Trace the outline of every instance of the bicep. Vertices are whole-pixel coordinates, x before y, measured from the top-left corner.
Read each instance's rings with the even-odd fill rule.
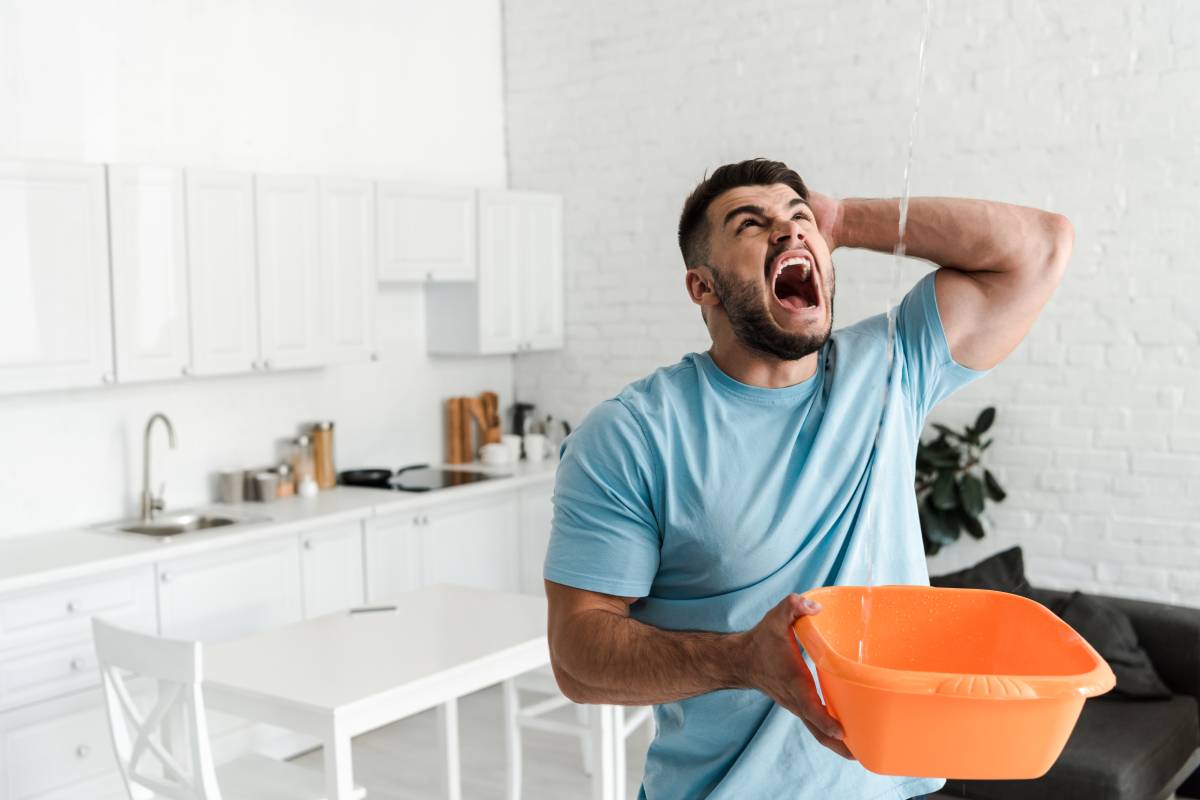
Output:
[[[990,370],[1011,353],[1027,334],[1060,281],[1071,250],[1073,235],[1068,221],[1059,215],[1045,215],[1047,250],[1026,255],[1030,262],[1007,269],[964,271],[948,267],[937,270],[935,281],[937,302],[951,356],[960,365],[977,370]]]

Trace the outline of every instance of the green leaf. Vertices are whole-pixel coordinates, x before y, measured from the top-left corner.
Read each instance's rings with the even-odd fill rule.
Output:
[[[963,476],[958,488],[958,492],[962,507],[965,511],[974,516],[978,516],[984,509],[984,499],[983,486],[979,479],[972,475],[968,474]]]
[[[955,494],[955,484],[954,473],[950,471],[944,471],[939,473],[934,485],[932,493],[932,500],[935,510],[946,510],[955,508],[958,504]]]
[[[954,438],[960,438],[960,434],[944,425],[935,423],[931,425],[944,436]]]
[[[976,539],[982,539],[985,534],[985,530],[980,520],[962,509],[958,509],[956,513],[958,520],[969,534]]]
[[[988,495],[992,500],[997,502],[1002,501],[1006,498],[1007,494],[995,477],[989,470],[984,470],[984,480]]]
[[[955,541],[960,535],[958,523],[951,513],[937,509],[933,502],[932,495],[927,495],[924,502],[919,508],[919,514],[923,521],[923,531],[929,539],[941,546]]]
[[[993,443],[994,439],[989,439],[980,446],[981,452],[987,449]]]
[[[992,425],[994,421],[996,412],[994,407],[987,407],[981,411],[973,427],[973,431],[977,434],[981,434],[987,431]]]

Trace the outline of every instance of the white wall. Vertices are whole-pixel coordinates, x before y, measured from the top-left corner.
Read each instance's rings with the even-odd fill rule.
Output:
[[[430,3],[343,0],[186,2],[182,0],[0,0],[0,158],[165,164],[259,171],[401,178],[454,185],[503,186],[506,181],[499,0],[446,0]],[[422,289],[388,287],[381,292],[378,321],[381,362],[286,374],[209,379],[0,398],[0,537],[129,515],[141,485],[141,429],[152,411],[165,411],[177,426],[178,450],[168,451],[161,430],[154,439],[156,479],[166,481],[170,507],[207,502],[214,470],[273,463],[276,439],[294,435],[298,423],[320,418],[335,419],[338,467],[381,465],[442,458],[441,398],[491,388],[511,401],[511,358],[432,359],[425,356]]]
[[[984,541],[959,543],[931,562],[935,572],[961,565],[1013,543],[1022,543],[1033,582],[1200,604],[1200,273],[1194,239],[1200,212],[1200,5],[1184,1],[963,3],[935,0],[926,87],[912,178],[914,193],[978,196],[1049,208],[1069,215],[1077,229],[1076,253],[1066,281],[1025,344],[1003,366],[935,412],[943,421],[967,420],[988,403],[999,407],[992,461],[1010,491]],[[834,3],[799,0],[565,4],[552,0],[505,0],[504,11],[510,180],[514,187],[566,193],[567,349],[517,359],[517,390],[576,419],[627,382],[709,343],[698,313],[686,299],[674,235],[683,199],[705,172],[722,163],[760,155],[786,160],[819,190],[843,196],[898,194],[915,87],[922,1]],[[890,257],[840,251],[836,325],[882,311],[890,278]],[[923,271],[915,265],[903,274],[907,286]]]

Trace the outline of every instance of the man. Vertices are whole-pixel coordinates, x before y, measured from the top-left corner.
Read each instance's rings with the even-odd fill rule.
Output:
[[[713,346],[643,378],[593,410],[564,445],[556,483],[554,524],[545,566],[551,654],[558,684],[578,703],[656,705],[657,734],[648,754],[642,798],[907,798],[940,789],[943,781],[874,775],[851,758],[837,721],[826,711],[790,627],[796,618],[820,610],[798,594],[826,584],[928,584],[913,487],[916,443],[931,406],[999,362],[1021,341],[1059,282],[1071,251],[1073,232],[1065,217],[1027,208],[976,200],[913,198],[904,239],[907,254],[941,265],[917,283],[895,310],[894,357],[887,358],[887,319],[882,314],[831,334],[835,279],[831,252],[842,246],[892,252],[899,236],[896,200],[836,200],[807,190],[799,175],[779,162],[758,159],[721,167],[695,189],[684,205],[679,231],[689,297],[701,309]]]

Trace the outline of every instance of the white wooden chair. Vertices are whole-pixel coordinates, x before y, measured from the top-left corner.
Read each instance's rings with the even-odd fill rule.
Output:
[[[561,693],[551,671],[547,668],[526,673],[503,683],[505,730],[508,770],[507,800],[520,800],[522,777],[521,729],[525,728],[580,737],[583,771],[589,775],[593,772],[590,715],[590,706],[574,704]],[[615,748],[614,781],[616,789],[615,800],[624,800],[626,781],[626,743],[630,736],[643,724],[649,721],[652,734],[654,729],[653,709],[649,707],[626,708],[621,706],[615,706],[615,724],[621,746]],[[572,704],[575,709],[575,722],[545,718],[548,714]],[[545,698],[524,707],[520,706],[520,694],[522,690],[545,696]]]
[[[171,640],[121,629],[93,618],[93,632],[116,759],[131,800],[157,797],[172,800],[325,800],[322,774],[293,764],[253,754],[217,767],[213,764],[202,692],[202,651],[200,642]],[[155,682],[157,693],[150,710],[130,685],[141,676]],[[356,786],[355,798],[362,799],[366,792]]]

